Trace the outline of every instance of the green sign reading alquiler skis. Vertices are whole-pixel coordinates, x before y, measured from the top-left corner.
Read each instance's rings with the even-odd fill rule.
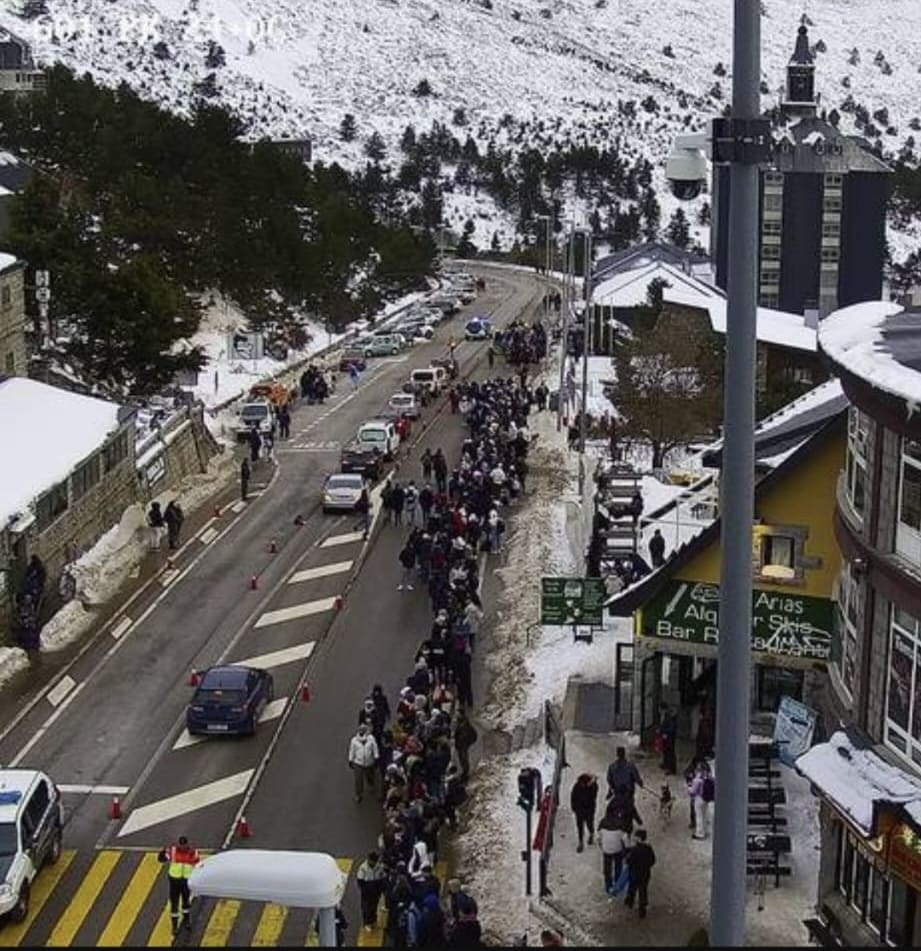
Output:
[[[576,578],[544,577],[542,581],[541,600],[541,623],[547,625],[568,625],[572,624],[599,625],[603,623],[604,606],[607,596],[603,578]]]
[[[753,593],[752,634],[752,650],[768,654],[824,661],[830,659],[833,627],[833,601],[823,598],[756,589]],[[719,640],[719,586],[705,583],[673,580],[642,610],[642,632],[644,636],[698,644],[717,645]]]

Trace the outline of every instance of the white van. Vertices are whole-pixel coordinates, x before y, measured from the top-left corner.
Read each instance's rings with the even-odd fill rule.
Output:
[[[445,387],[447,380],[447,375],[445,369],[439,366],[429,366],[429,367],[412,371],[410,381],[413,388],[427,388],[432,394],[437,394]]]

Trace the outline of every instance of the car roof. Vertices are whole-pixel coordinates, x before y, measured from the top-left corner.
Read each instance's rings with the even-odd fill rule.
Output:
[[[345,473],[339,472],[337,473],[332,473],[327,476],[327,481],[335,479],[346,481],[354,481],[364,484],[364,477],[359,473]]]
[[[227,665],[211,667],[203,673],[200,683],[200,689],[240,689],[244,687],[248,676],[252,673],[262,673],[256,669],[242,666]]]
[[[0,822],[10,822],[14,821],[24,802],[27,795],[39,778],[43,778],[44,774],[38,771],[29,769],[0,769]],[[13,802],[16,793],[19,797]],[[11,802],[4,802],[8,797]]]
[[[415,400],[415,394],[402,392],[398,392],[393,394],[390,398],[392,400],[398,398],[402,400]]]

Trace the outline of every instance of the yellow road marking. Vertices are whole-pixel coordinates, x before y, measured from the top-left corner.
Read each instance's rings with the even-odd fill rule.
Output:
[[[387,916],[385,903],[382,896],[379,902],[377,912],[376,922],[370,929],[366,929],[362,924],[360,928],[356,943],[358,947],[382,947],[384,944],[384,933],[386,925]]]
[[[315,947],[319,946],[319,940],[316,928],[317,918],[315,914],[311,920],[306,939],[305,946],[310,947]],[[349,858],[336,858],[336,864],[346,877],[349,875],[353,864],[353,860]]]
[[[226,947],[232,929],[241,907],[241,900],[226,900],[222,899],[217,902],[210,918],[201,943],[201,947]]]
[[[97,947],[118,947],[122,946],[143,905],[146,901],[154,884],[162,873],[157,853],[145,853],[133,875],[97,943]]]
[[[120,851],[106,850],[99,854],[83,880],[65,911],[60,918],[46,944],[50,947],[65,947],[70,946],[112,872],[122,855]]]
[[[76,855],[76,850],[63,850],[58,862],[54,865],[43,868],[33,881],[30,896],[29,909],[26,919],[20,923],[6,923],[0,927],[0,947],[16,947],[20,944],[55,888],[64,875]]]
[[[147,947],[156,947],[160,948],[171,947],[173,943],[172,929],[168,903],[166,903],[163,908],[156,924],[153,929],[147,942]]]
[[[270,903],[264,906],[252,940],[252,947],[274,947],[278,942],[288,914],[288,907]]]

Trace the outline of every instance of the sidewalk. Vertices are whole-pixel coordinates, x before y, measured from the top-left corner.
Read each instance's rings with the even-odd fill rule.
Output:
[[[709,928],[710,883],[712,839],[698,841],[691,839],[687,798],[682,776],[666,777],[658,767],[658,757],[635,748],[636,736],[624,733],[591,733],[571,729],[566,732],[566,756],[569,768],[564,770],[549,870],[550,906],[593,938],[598,945],[683,946],[697,930]],[[578,854],[574,818],[569,807],[569,792],[578,774],[589,771],[599,777],[599,805],[596,820],[602,817],[606,770],[618,745],[625,745],[643,777],[645,789],[639,791],[636,804],[657,857],[651,880],[648,917],[642,920],[619,899],[609,899],[603,891],[601,854],[597,842]],[[776,890],[771,880],[760,897],[750,877],[747,898],[747,944],[758,946],[806,946],[809,942],[802,920],[813,914],[818,870],[818,808],[807,781],[786,767],[780,766],[782,783],[789,798],[783,814],[787,816],[794,849],[787,862],[793,869]],[[670,820],[659,816],[658,796],[667,781],[675,798]],[[682,769],[692,751],[679,749],[678,764]]]

